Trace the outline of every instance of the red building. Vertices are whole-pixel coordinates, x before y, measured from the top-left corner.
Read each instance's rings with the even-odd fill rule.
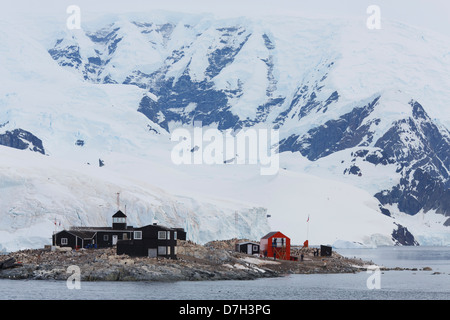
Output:
[[[274,231],[276,232],[271,232],[261,238],[260,243],[260,252],[266,257],[268,257],[283,260],[290,260],[290,238],[278,231]]]

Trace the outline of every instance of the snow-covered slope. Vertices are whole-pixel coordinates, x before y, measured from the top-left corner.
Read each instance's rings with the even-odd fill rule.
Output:
[[[84,23],[82,30],[70,30],[50,17],[40,17],[41,28],[31,28],[32,21],[0,22],[0,136],[0,175],[1,179],[0,244],[6,250],[41,245],[49,241],[56,217],[66,228],[73,224],[106,225],[115,209],[115,194],[120,192],[132,225],[143,225],[156,219],[163,224],[186,228],[190,239],[201,242],[232,237],[259,238],[272,229],[280,229],[300,245],[306,239],[308,215],[310,244],[360,242],[366,245],[415,244],[449,244],[450,184],[450,114],[446,105],[450,95],[450,44],[447,38],[397,23],[385,22],[383,30],[370,30],[354,21],[277,17],[218,19],[206,14],[194,15],[158,12],[95,17]],[[257,165],[173,165],[170,156],[173,145],[169,134],[179,127],[190,128],[195,120],[224,131],[245,128],[276,128],[280,134],[280,170],[276,176],[261,176]]]
[[[246,237],[257,238],[270,231],[266,216],[267,209],[234,199],[218,198],[199,193],[190,196],[188,192],[178,193],[173,190],[167,191],[157,186],[156,182],[146,179],[149,175],[156,181],[166,179],[175,173],[159,169],[155,173],[139,175],[137,171],[133,175],[103,167],[78,164],[74,161],[55,159],[31,152],[0,147],[2,155],[0,162],[0,186],[2,197],[2,208],[0,216],[0,250],[15,250],[32,247],[40,247],[50,243],[53,231],[74,226],[111,226],[112,216],[117,210],[116,193],[120,192],[120,209],[126,212],[129,225],[142,226],[158,221],[162,225],[185,228],[191,240],[202,243],[215,239],[226,239],[236,237]],[[133,169],[145,170],[145,166]],[[133,164],[139,163],[132,160]],[[152,161],[145,164],[151,165]]]

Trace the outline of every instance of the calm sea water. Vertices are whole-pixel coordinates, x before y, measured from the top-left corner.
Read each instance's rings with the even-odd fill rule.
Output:
[[[290,275],[286,277],[245,281],[209,281],[193,282],[185,281],[168,283],[154,282],[80,282],[80,289],[69,289],[65,281],[13,280],[0,280],[0,300],[50,300],[54,299],[63,300],[182,300],[320,300],[330,299],[337,300],[343,299],[348,300],[450,300],[450,247],[388,247],[374,249],[342,249],[337,251],[345,256],[358,257],[388,267],[398,267],[418,268],[431,267],[432,271],[391,271],[381,272],[376,280],[378,287],[370,286],[376,273],[338,274]]]

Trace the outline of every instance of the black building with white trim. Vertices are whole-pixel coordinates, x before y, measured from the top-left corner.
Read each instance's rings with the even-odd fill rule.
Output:
[[[132,239],[133,233],[133,226],[127,226],[126,219],[126,215],[120,210],[113,215],[113,220],[112,227],[73,227],[68,230],[63,230],[53,234],[52,243],[55,246],[66,247],[70,247],[74,249],[83,248],[102,248],[111,247],[117,244],[117,241],[121,240]]]
[[[166,257],[167,258],[176,259],[177,251],[177,240],[180,234],[185,240],[185,232],[178,229],[170,228],[156,224],[152,224],[139,228],[135,228],[134,231],[133,239],[129,240],[120,240],[117,244],[117,254],[126,254],[130,256]]]
[[[137,228],[131,226],[127,226],[127,217],[123,212],[119,210],[112,217],[112,227],[73,227],[68,230],[63,230],[53,234],[52,241],[53,246],[70,247],[73,249],[86,248],[104,248],[116,246],[117,250],[117,254],[126,254],[130,256],[138,256],[161,257],[176,259],[177,249],[177,239],[182,240],[186,240],[186,233],[183,228],[170,228],[155,224]]]

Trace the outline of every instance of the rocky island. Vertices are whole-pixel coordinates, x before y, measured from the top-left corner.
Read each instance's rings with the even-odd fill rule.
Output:
[[[255,255],[249,255],[234,251],[235,244],[241,240],[233,239],[224,241],[215,241],[202,245],[187,241],[179,241],[177,259],[173,260],[164,258],[132,257],[125,255],[117,255],[115,248],[97,249],[65,250],[61,248],[56,250],[44,249],[31,249],[14,252],[0,258],[0,263],[6,261],[15,262],[7,268],[0,268],[0,278],[7,279],[20,279],[67,280],[72,273],[68,267],[77,266],[80,271],[81,281],[188,281],[211,280],[246,280],[267,277],[276,277],[291,274],[338,273],[355,273],[374,267],[373,263],[344,257],[335,252],[330,257],[321,257],[313,254],[314,248],[292,248],[292,254],[299,257],[303,254],[303,260],[293,261],[276,260]]]

